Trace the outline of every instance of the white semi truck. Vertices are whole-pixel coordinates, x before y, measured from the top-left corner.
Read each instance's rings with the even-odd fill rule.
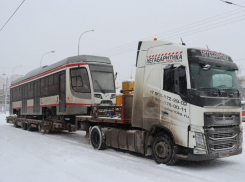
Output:
[[[135,127],[141,127],[149,133],[150,137],[151,152],[158,163],[171,163],[177,158],[195,160],[210,159],[238,154],[242,152],[242,124],[240,98],[239,90],[236,73],[237,67],[229,56],[219,53],[213,51],[190,48],[182,45],[159,41],[140,42],[138,52],[135,85],[135,90],[133,103],[132,124]],[[169,158],[166,151],[169,151]],[[170,157],[171,155],[175,155],[175,157]],[[172,143],[174,147],[171,147]]]
[[[242,153],[242,143],[243,133],[241,111],[241,102],[236,73],[238,67],[228,55],[204,49],[189,48],[184,45],[161,41],[144,41],[139,43],[137,53],[135,82],[133,94],[128,94],[130,90],[122,90],[126,94],[122,95],[122,104],[119,106],[113,104],[109,105],[93,104],[90,109],[92,115],[76,115],[74,121],[69,120],[69,128],[74,128],[74,130],[84,130],[88,132],[92,146],[96,149],[104,149],[107,147],[117,148],[134,152],[140,153],[146,156],[152,155],[156,162],[171,165],[178,159],[199,161],[231,156]],[[32,122],[31,126],[39,128],[39,131],[57,129],[55,124],[52,124],[53,120],[36,122],[34,120],[12,117],[8,117],[6,122],[13,122],[20,121]],[[67,121],[64,119],[60,124],[65,125]],[[97,93],[96,97],[99,97],[99,93]]]

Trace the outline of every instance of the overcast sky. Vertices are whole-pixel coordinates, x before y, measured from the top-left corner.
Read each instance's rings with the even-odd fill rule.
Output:
[[[244,5],[244,7],[229,5],[217,0],[122,0],[124,1],[110,0],[96,1],[90,0],[26,0],[14,16],[0,33],[0,74],[4,72],[10,76],[13,68],[19,65],[23,67],[15,69],[14,74],[19,74],[24,75],[29,71],[39,66],[42,55],[46,52],[55,50],[55,53],[46,55],[43,59],[43,65],[51,64],[71,56],[77,55],[77,49],[78,39],[82,32],[92,29],[96,30],[93,32],[88,32],[82,36],[80,46],[80,54],[97,55],[102,55],[107,56],[111,59],[115,72],[118,72],[118,80],[130,78],[131,65],[135,64],[137,46],[137,42],[141,40],[152,40],[155,36],[160,40],[166,40],[179,43],[181,37],[188,46],[206,48],[206,44],[210,49],[228,54],[235,60],[241,59],[245,58],[245,0],[229,0],[237,4]],[[23,0],[0,0],[0,27],[2,27],[7,20]],[[239,65],[244,65],[245,70],[245,59],[236,63]],[[198,25],[185,26],[199,21]],[[118,47],[126,44],[130,44],[123,47]],[[208,19],[215,16],[218,16],[213,19]],[[226,23],[228,25],[219,26]],[[206,19],[206,21],[199,22]],[[213,28],[217,26],[221,27]]]

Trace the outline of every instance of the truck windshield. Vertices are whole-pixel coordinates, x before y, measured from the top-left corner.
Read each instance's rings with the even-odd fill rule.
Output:
[[[236,70],[233,68],[226,67],[222,66],[218,66],[209,64],[193,63],[190,64],[191,80],[191,87],[194,89],[208,89],[229,90],[234,90],[238,91],[238,83],[236,74]]]
[[[115,84],[113,70],[112,66],[98,65],[90,65],[90,67],[92,79],[94,90],[94,92],[111,93],[115,93]]]

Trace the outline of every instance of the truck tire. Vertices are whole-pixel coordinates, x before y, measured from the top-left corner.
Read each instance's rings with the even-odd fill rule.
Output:
[[[106,148],[106,144],[104,143],[102,134],[101,130],[99,126],[93,126],[90,132],[90,141],[92,145],[95,148],[93,149],[102,150]]]
[[[174,150],[174,145],[172,140],[168,135],[161,133],[157,135],[156,135],[154,139],[153,138],[152,147],[152,153],[153,157],[157,164],[164,164],[171,165],[175,164],[176,160]]]

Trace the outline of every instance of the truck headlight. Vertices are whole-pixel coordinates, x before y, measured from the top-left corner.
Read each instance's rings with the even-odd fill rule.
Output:
[[[202,149],[197,147],[194,147],[193,154],[207,154],[207,153],[206,149]]]
[[[197,147],[202,148],[206,148],[206,146],[203,134],[199,132],[195,132],[196,144]]]

